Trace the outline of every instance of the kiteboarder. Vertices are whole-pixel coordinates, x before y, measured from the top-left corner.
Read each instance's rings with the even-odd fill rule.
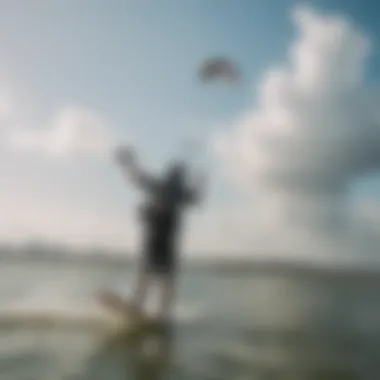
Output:
[[[139,212],[143,228],[142,251],[141,264],[137,280],[137,285],[131,302],[136,312],[142,312],[149,288],[153,280],[159,280],[162,289],[158,319],[167,321],[170,316],[175,294],[175,279],[178,269],[178,260],[179,252],[178,247],[180,230],[183,214],[188,207],[198,204],[201,200],[204,184],[203,178],[198,180],[194,187],[190,187],[188,183],[188,166],[183,162],[177,161],[170,164],[162,178],[155,177],[145,172],[136,161],[135,156],[129,148],[117,148],[115,157],[122,170],[144,193],[145,201]]]

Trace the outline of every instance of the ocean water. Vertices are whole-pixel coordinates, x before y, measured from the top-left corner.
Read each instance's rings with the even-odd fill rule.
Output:
[[[171,331],[125,339],[115,333],[115,320],[97,304],[94,295],[97,290],[104,288],[114,289],[127,297],[134,281],[134,270],[128,264],[91,262],[78,264],[74,262],[61,262],[29,260],[0,260],[0,379],[19,380],[44,380],[195,379],[224,379],[321,380],[380,379],[380,279],[375,276],[354,276],[320,272],[316,275],[287,271],[220,271],[203,268],[184,268],[179,282],[178,301],[175,311],[175,325]],[[154,311],[154,294],[149,303],[149,310]]]

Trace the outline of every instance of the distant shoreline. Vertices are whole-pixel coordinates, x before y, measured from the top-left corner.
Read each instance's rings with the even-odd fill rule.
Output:
[[[286,259],[264,258],[237,258],[235,254],[233,259],[210,257],[191,259],[184,257],[184,269],[205,270],[222,274],[239,275],[280,275],[316,277],[325,276],[358,278],[372,280],[380,280],[380,263],[367,262],[357,263],[342,259],[339,263],[327,262],[321,263],[292,258]],[[21,245],[12,245],[0,244],[0,262],[13,262],[18,261],[60,263],[74,263],[80,265],[121,265],[134,267],[137,259],[127,252],[95,248],[80,249],[79,252],[73,249],[55,245],[48,245],[36,243],[29,243]]]

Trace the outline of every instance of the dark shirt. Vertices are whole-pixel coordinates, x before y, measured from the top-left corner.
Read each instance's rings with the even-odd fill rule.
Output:
[[[168,233],[174,232],[179,226],[184,209],[195,199],[193,192],[182,184],[178,182],[159,181],[155,181],[153,186],[149,186],[148,198],[142,210],[144,221],[152,228],[159,229]]]
[[[159,179],[147,174],[135,165],[127,167],[129,175],[140,187],[145,192],[146,198],[145,202],[140,208],[140,214],[145,224],[150,230],[160,228],[170,232],[175,231],[179,224],[182,213],[186,207],[197,202],[199,197],[198,191],[191,189],[180,180],[174,176],[169,176]]]

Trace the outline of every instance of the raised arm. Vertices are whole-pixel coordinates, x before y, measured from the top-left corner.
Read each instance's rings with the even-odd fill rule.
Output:
[[[141,169],[137,163],[134,155],[131,149],[123,147],[117,149],[115,153],[115,157],[117,162],[121,168],[124,175],[125,175],[137,185],[145,190],[150,191],[154,191],[157,187],[158,184],[156,179],[152,176],[151,176]]]
[[[204,175],[199,175],[196,179],[195,183],[185,191],[185,202],[190,205],[198,205],[203,201],[204,197],[206,181],[206,179]]]

